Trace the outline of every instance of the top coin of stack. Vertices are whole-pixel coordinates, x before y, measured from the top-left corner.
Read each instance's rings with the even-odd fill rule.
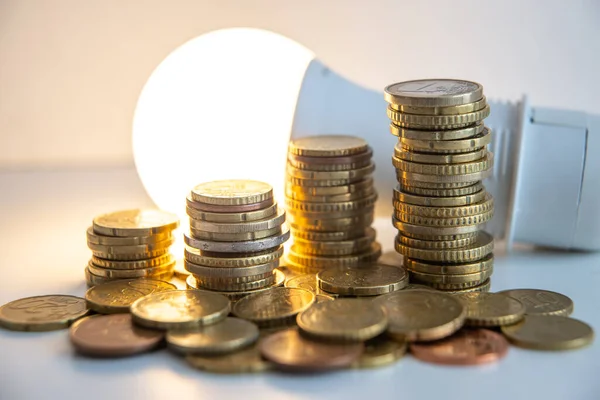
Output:
[[[381,246],[375,241],[376,231],[370,227],[373,220],[374,210],[377,194],[374,188],[372,176],[375,167],[372,161],[372,150],[363,139],[351,136],[333,135],[325,135],[297,139],[290,142],[288,153],[286,192],[286,204],[294,241],[288,256],[289,267],[296,272],[307,273],[315,273],[324,268],[338,266],[349,266],[376,260],[381,253]]]
[[[266,183],[249,180],[222,180],[199,184],[192,190],[187,199],[187,213],[190,218],[190,233],[185,235],[185,267],[192,275],[187,279],[188,287],[221,292],[234,301],[248,294],[283,284],[284,276],[277,268],[283,252],[282,244],[290,237],[289,229],[285,223],[286,212],[278,207],[273,197],[272,187]]]
[[[172,276],[175,263],[169,251],[169,247],[174,243],[172,231],[178,227],[179,221],[176,215],[156,210],[142,210],[135,209],[115,212],[98,216],[93,221],[93,225],[87,229],[87,238],[88,246],[92,251],[93,255],[86,268],[85,273],[88,286],[92,286],[114,280],[146,277],[158,279],[168,279]]]
[[[493,199],[480,182],[491,174],[494,155],[485,149],[491,138],[491,131],[481,122],[491,113],[481,85],[474,82],[444,79],[431,79],[395,83],[385,88],[385,99],[389,104],[386,115],[391,119],[390,130],[399,139],[394,151],[393,161],[399,184],[394,192],[394,225],[400,230],[396,240],[396,250],[405,256],[405,266],[411,274],[411,280],[443,290],[488,290],[493,261],[493,238],[480,230],[493,215]]]

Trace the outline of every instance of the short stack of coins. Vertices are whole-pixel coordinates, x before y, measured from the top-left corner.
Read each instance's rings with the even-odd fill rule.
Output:
[[[372,176],[375,166],[372,162],[372,150],[364,140],[358,137],[338,135],[324,135],[297,139],[290,142],[288,152],[286,187],[286,205],[294,242],[287,256],[288,267],[298,273],[316,273],[326,268],[341,266],[352,266],[377,260],[381,253],[381,246],[376,241],[376,231],[370,227],[373,221],[375,204],[377,197]]]
[[[467,81],[443,79],[430,79],[395,83],[385,88],[385,100],[389,103],[387,114],[391,121],[390,130],[398,139],[392,160],[397,174],[398,185],[394,191],[394,225],[399,230],[395,244],[396,250],[404,256],[404,265],[410,274],[411,281],[427,285],[436,289],[456,292],[469,291],[488,291],[493,267],[493,238],[482,230],[485,223],[492,218],[494,209],[492,198],[481,182],[492,173],[493,155],[486,148],[491,139],[491,132],[482,122],[491,113],[480,84]]]
[[[266,183],[249,180],[222,180],[204,183],[196,186],[187,197],[187,213],[190,219],[190,232],[184,236],[186,247],[184,255],[185,269],[191,274],[187,279],[187,287],[218,292],[226,295],[231,301],[236,301],[245,296],[276,286],[281,286],[285,278],[283,273],[276,269],[283,254],[283,244],[291,235],[285,222],[286,214],[284,210],[278,207],[273,195],[272,187]]]
[[[156,210],[142,210],[134,209],[115,212],[98,216],[93,221],[93,225],[87,229],[87,243],[93,254],[85,270],[86,282],[91,286],[119,279],[150,278],[168,280],[173,276],[175,261],[170,252],[170,246],[174,243],[173,230],[179,226],[179,220],[176,215]]]

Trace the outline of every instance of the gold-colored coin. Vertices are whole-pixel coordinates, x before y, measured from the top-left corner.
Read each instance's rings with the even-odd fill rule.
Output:
[[[431,240],[446,241],[477,237],[479,230],[483,229],[483,225],[477,225],[476,228],[470,227],[458,227],[462,232],[462,228],[468,229],[468,232],[456,233],[456,230],[448,230],[439,228],[423,227],[416,225],[404,224],[396,220],[393,220],[394,225],[403,225],[406,229],[402,230],[401,234],[415,239],[426,240]],[[420,228],[426,228],[429,230],[424,230],[423,233],[415,233],[415,231],[419,231]],[[445,231],[450,233],[446,235],[440,235],[436,233]]]
[[[212,356],[188,355],[185,360],[193,367],[206,371],[214,373],[230,374],[237,373],[250,373],[263,372],[272,368],[272,364],[261,357],[261,355],[256,345],[254,345],[243,350],[219,356]]]
[[[327,339],[354,341],[362,341],[374,338],[386,330],[388,323],[388,318],[381,306],[371,301],[362,299],[343,298],[330,302],[323,302],[315,304],[297,316],[297,323],[301,330],[312,336]]]
[[[273,270],[275,282],[271,285],[263,288],[253,290],[239,291],[234,292],[210,290],[202,289],[204,291],[208,291],[211,293],[215,293],[223,295],[227,297],[230,301],[234,302],[248,295],[258,293],[263,291],[270,290],[275,287],[279,287],[283,285],[285,280],[285,274],[278,269]],[[196,279],[192,274],[186,280],[186,287],[189,289],[200,289]]]
[[[277,203],[272,204],[272,205],[262,209],[254,211],[242,212],[207,212],[195,209],[191,207],[186,207],[187,215],[192,219],[201,221],[221,223],[237,223],[261,220],[276,215],[277,211]]]
[[[191,196],[193,200],[201,203],[216,205],[233,206],[244,205],[262,202],[273,198],[273,190],[271,185],[263,182],[251,180],[219,180],[200,184],[193,188],[191,192]]]
[[[488,279],[483,282],[480,284],[469,288],[450,290],[445,290],[442,292],[447,293],[453,295],[457,295],[466,293],[479,292],[489,292],[489,291],[491,287],[491,281],[489,277]]]
[[[288,174],[286,178],[286,185],[291,186],[298,186],[306,188],[321,188],[332,187],[349,186],[353,184],[367,179],[371,175],[366,175],[359,177],[355,178],[343,179],[305,179],[293,177]]]
[[[525,313],[528,315],[539,315],[546,316],[551,315],[568,316],[572,313],[574,308],[573,301],[568,297],[559,293],[546,290],[534,289],[512,289],[502,291],[497,293],[517,299],[525,306]]]
[[[484,201],[487,193],[485,190],[481,190],[475,193],[461,196],[443,197],[423,196],[406,193],[399,186],[394,189],[393,195],[394,201],[394,207],[398,203],[431,207],[453,207],[466,206]]]
[[[403,181],[413,182],[413,186],[417,186],[415,182],[452,184],[457,183],[463,183],[470,186],[471,183],[484,180],[491,175],[492,171],[491,164],[488,169],[478,172],[455,175],[445,175],[423,174],[396,170],[396,176],[398,181]]]
[[[134,269],[130,270],[118,269],[112,269],[94,266],[93,263],[89,263],[87,267],[90,272],[95,275],[108,278],[121,279],[128,279],[161,276],[169,272],[173,272],[175,261],[154,267],[142,269]]]
[[[297,252],[294,244],[292,245],[288,256],[288,260],[293,263],[309,267],[324,268],[336,266],[351,266],[373,261],[377,260],[381,254],[381,245],[375,241],[368,251],[363,253],[349,256],[329,257],[322,257],[305,255]]]
[[[483,88],[481,84],[475,82],[451,79],[422,79],[395,83],[387,86],[384,91],[384,98],[388,103],[397,105],[421,107],[439,107],[456,106],[475,102],[483,98]]]
[[[413,259],[406,257],[404,259],[404,265],[409,271],[428,274],[459,275],[475,273],[494,268],[493,267],[494,258],[492,253],[484,258],[475,262],[456,264],[446,264],[432,263]]]
[[[364,208],[373,206],[377,199],[377,195],[373,194],[365,198],[351,201],[343,202],[315,203],[294,200],[292,199],[286,198],[286,207],[292,212],[296,213],[297,211],[311,213],[334,213],[348,211],[355,211],[364,209]]]
[[[215,267],[196,264],[186,260],[184,262],[185,267],[189,272],[198,276],[209,278],[217,278],[224,279],[242,277],[247,277],[269,273],[279,266],[279,260],[274,260],[267,263],[248,266],[240,266],[232,268],[224,267]]]
[[[309,290],[298,288],[280,287],[259,293],[247,296],[239,300],[233,308],[233,314],[240,318],[254,322],[260,327],[270,327],[288,325],[296,318],[296,315],[302,312],[311,306],[315,301],[315,294]]]
[[[95,286],[87,290],[85,297],[87,307],[101,314],[127,313],[132,303],[142,297],[154,293],[176,289],[175,285],[161,280],[153,279],[127,279],[125,280],[118,280]]]
[[[364,178],[373,173],[375,169],[374,163],[369,165],[358,169],[339,171],[314,171],[298,169],[290,165],[288,165],[286,170],[288,175],[294,178],[310,180],[331,180],[344,179],[356,181]]]
[[[365,198],[375,194],[375,189],[372,187],[361,191],[343,194],[333,195],[323,195],[315,196],[299,191],[295,192],[287,186],[286,191],[286,195],[288,199],[298,201],[314,203],[336,203],[353,201]]]
[[[511,325],[502,326],[502,333],[515,345],[522,347],[540,350],[566,350],[580,348],[588,345],[592,343],[594,338],[594,333],[592,328],[587,324],[579,320],[562,316],[554,316],[526,315],[522,322]]]
[[[487,104],[485,107],[479,110],[468,113],[451,115],[427,115],[411,114],[400,112],[389,107],[387,109],[387,116],[396,125],[409,128],[426,129],[450,129],[461,128],[481,121],[489,116],[490,112],[490,108]]]
[[[466,263],[479,260],[492,253],[494,246],[494,241],[492,236],[487,233],[482,231],[478,235],[475,243],[462,248],[438,249],[423,249],[410,247],[396,240],[395,245],[396,251],[407,257],[427,261],[433,261],[447,263]]]
[[[239,256],[235,252],[236,257],[226,257],[221,255],[217,256],[212,256],[204,255],[207,253],[191,247],[186,247],[184,251],[184,256],[186,260],[194,264],[210,267],[229,268],[245,267],[270,263],[278,260],[283,254],[284,248],[280,246],[280,247],[256,254],[245,256]]]
[[[396,219],[404,223],[413,224],[428,227],[436,227],[447,228],[462,227],[472,225],[480,225],[490,220],[493,216],[493,208],[478,214],[461,217],[444,218],[430,217],[424,217],[412,214],[395,211],[394,216]]]
[[[428,341],[437,340],[449,336],[461,328],[465,320],[466,310],[462,302],[454,296],[430,290],[402,290],[377,297],[372,302],[385,308],[390,322],[387,333],[395,339],[411,341]]]
[[[280,227],[285,222],[286,214],[285,210],[280,208],[275,215],[259,220],[243,222],[231,223],[208,222],[197,220],[190,220],[190,227],[196,230],[213,233],[222,234],[236,234],[254,232],[272,229]]]
[[[250,232],[234,233],[215,233],[197,229],[190,227],[190,231],[193,237],[197,239],[221,242],[236,242],[249,241],[271,237],[282,233],[281,225],[273,228]]]
[[[369,148],[367,143],[364,139],[352,136],[340,135],[320,135],[295,139],[290,142],[288,150],[292,154],[300,156],[319,157],[328,157],[349,156],[367,152]]]
[[[46,295],[23,298],[7,303],[0,307],[0,327],[11,330],[18,331],[30,331],[35,332],[50,331],[68,328],[73,322],[87,315],[89,311],[84,298],[66,295]]]
[[[394,209],[399,212],[407,214],[411,214],[426,217],[445,218],[449,218],[474,215],[483,213],[494,208],[494,201],[491,195],[488,193],[483,201],[473,204],[454,207],[446,207],[430,206],[414,205],[396,201],[393,202]]]
[[[472,162],[466,162],[454,164],[429,164],[409,161],[394,157],[392,157],[392,163],[397,170],[411,173],[422,174],[446,176],[479,173],[492,168],[493,164],[493,153],[487,152],[484,157]]]
[[[294,243],[299,253],[319,256],[320,255],[327,255],[331,256],[344,255],[349,255],[362,252],[368,249],[376,239],[376,231],[372,228],[367,228],[366,231],[367,235],[356,239],[341,241],[311,241],[298,238],[294,238]]]
[[[365,229],[372,224],[374,217],[374,212],[366,210],[364,213],[351,217],[346,217],[329,219],[313,218],[305,218],[297,217],[292,214],[288,215],[288,220],[293,229],[298,230],[329,231],[340,231],[348,229]]]
[[[353,157],[304,157],[288,155],[288,164],[293,167],[302,170],[320,171],[324,172],[333,171],[342,171],[358,169],[366,167],[371,164],[372,151],[368,151],[357,156]],[[313,162],[314,159],[321,160],[319,159],[331,160],[331,162],[321,163]]]
[[[478,182],[472,185],[464,187],[448,188],[444,189],[434,188],[424,188],[409,184],[407,185],[401,182],[398,188],[404,193],[419,196],[426,196],[436,198],[441,198],[446,197],[453,198],[459,196],[473,195],[483,191],[484,187],[482,183]]]
[[[349,218],[360,218],[364,214],[373,214],[376,206],[373,204],[362,208],[358,208],[353,210],[341,211],[319,212],[309,212],[290,209],[288,214],[289,216],[289,220],[303,220],[308,221],[313,224],[316,222],[310,222],[311,221],[323,221],[318,225],[323,226],[332,225],[336,226],[339,225],[339,220]]]
[[[425,240],[417,239],[402,235],[403,234],[399,233],[396,239],[399,242],[408,247],[422,249],[437,250],[454,249],[463,247],[471,245],[475,243],[477,239],[477,236],[470,237],[453,240]]]
[[[368,178],[363,180],[342,186],[320,187],[316,187],[293,185],[286,182],[286,192],[300,193],[305,195],[316,196],[325,196],[344,195],[352,193],[361,192],[367,190],[373,190],[374,186],[374,182],[372,178]]]
[[[408,270],[411,281],[421,283],[437,289],[462,289],[477,286],[489,278],[493,272],[493,267],[477,272],[465,274],[452,274],[448,275],[437,273],[436,274],[416,272],[411,270]]]
[[[171,331],[167,332],[166,337],[167,344],[169,348],[179,353],[190,354],[211,355],[216,356],[234,352],[247,347],[255,343],[259,337],[259,328],[253,323],[239,318],[227,317],[222,321],[211,325],[205,326],[201,330],[187,331]]]
[[[162,234],[173,230],[179,226],[179,220],[176,215],[162,211],[156,210],[147,210],[133,209],[104,214],[93,219],[93,232],[98,235],[131,237],[150,236],[156,234]]]
[[[372,368],[381,367],[395,363],[406,354],[407,344],[405,341],[401,341],[392,340],[384,336],[380,336],[365,342],[365,350],[360,357],[351,366],[355,368]]]
[[[315,231],[305,230],[305,227],[298,227],[298,230],[292,225],[292,232],[295,240],[301,239],[311,241],[333,241],[340,240],[338,241],[353,240],[367,235],[366,231],[369,227],[359,227],[358,229],[354,229],[326,232],[328,231]]]
[[[123,255],[127,256],[133,254],[139,254],[150,253],[166,249],[172,245],[176,241],[173,237],[166,240],[151,245],[147,244],[143,245],[121,245],[117,246],[101,245],[90,243],[88,243],[88,246],[93,252],[107,254],[116,256]]]
[[[106,260],[113,261],[141,261],[160,257],[168,255],[169,251],[169,248],[165,248],[157,250],[139,253],[122,253],[116,254],[97,251],[92,250],[93,257]]]
[[[373,296],[400,290],[408,285],[408,275],[403,268],[376,263],[357,266],[341,266],[329,268],[319,272],[317,275],[317,280],[319,288],[327,292],[341,295],[360,296]]]
[[[439,190],[464,188],[471,187],[479,181],[469,182],[433,182],[408,180],[398,176],[403,172],[396,170],[398,181],[403,188],[405,186],[414,187]]]
[[[390,132],[394,135],[400,138],[413,139],[418,140],[439,141],[463,139],[478,136],[483,130],[485,124],[481,123],[457,129],[435,130],[410,129],[393,124],[395,123],[390,123]]]
[[[151,236],[129,237],[120,237],[99,235],[93,232],[93,227],[89,227],[86,232],[87,239],[88,243],[107,246],[123,246],[146,245],[153,245],[171,239],[172,233],[169,231],[163,233],[150,235]]]
[[[230,312],[230,303],[226,296],[199,290],[172,290],[147,295],[136,300],[131,306],[130,310],[134,322],[142,326],[157,329],[192,329],[218,322],[224,319]]]
[[[275,283],[275,276],[272,272],[267,274],[262,274],[259,276],[255,276],[247,280],[241,277],[229,279],[222,279],[208,278],[197,276],[195,282],[198,289],[206,289],[214,291],[231,292],[238,292],[254,290],[270,287]]]
[[[488,127],[484,127],[482,131],[479,135],[462,139],[438,141],[439,140],[425,140],[402,138],[399,139],[399,145],[407,147],[409,149],[422,149],[429,152],[438,151],[440,152],[457,150],[462,151],[472,151],[486,146],[491,143],[491,131]]]
[[[96,275],[90,272],[87,266],[84,271],[86,283],[88,287],[92,287],[119,280],[129,280],[126,278],[112,278]],[[151,279],[159,280],[163,281],[167,281],[173,277],[173,270],[167,270],[163,273],[160,273],[152,276]]]
[[[170,253],[166,253],[162,255],[154,258],[145,259],[134,261],[130,261],[108,260],[100,258],[94,256],[89,260],[95,266],[103,268],[118,269],[128,270],[133,269],[144,269],[154,267],[172,262],[173,257]]]
[[[435,154],[412,151],[407,150],[405,147],[400,147],[396,146],[394,151],[393,164],[395,167],[404,170],[404,166],[402,161],[425,164],[447,165],[449,164],[453,165],[463,163],[472,163],[482,159],[486,153],[486,149],[484,148],[474,149],[474,151],[454,154]]]
[[[299,288],[311,291],[313,293],[317,296],[318,295],[322,295],[333,299],[339,295],[325,292],[321,289],[318,286],[316,274],[302,274],[292,277],[285,282],[285,287],[292,288]],[[315,299],[318,300],[318,298]]]
[[[474,292],[460,295],[459,298],[464,301],[467,309],[466,325],[472,326],[483,327],[500,326],[513,324],[521,320],[525,313],[525,308],[521,302],[513,298],[495,293],[488,293]]]
[[[395,110],[403,113],[425,115],[450,115],[470,113],[476,111],[483,109],[487,104],[485,96],[475,102],[459,105],[438,107],[440,106],[430,107],[422,107],[398,104],[390,104],[389,107]]]

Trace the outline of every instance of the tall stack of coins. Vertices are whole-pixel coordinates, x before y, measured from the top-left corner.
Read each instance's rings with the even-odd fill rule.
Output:
[[[364,140],[358,137],[337,135],[329,135],[300,138],[289,143],[286,188],[286,205],[294,242],[288,254],[288,265],[293,271],[303,273],[316,273],[325,268],[340,266],[351,266],[375,260],[381,255],[381,246],[375,241],[376,233],[370,226],[373,221],[375,204],[377,197],[372,176],[375,166],[372,162],[372,150]]]
[[[187,213],[190,218],[190,233],[185,235],[185,268],[191,274],[187,279],[188,287],[224,293],[230,300],[235,301],[247,295],[276,286],[281,286],[285,278],[283,273],[276,269],[283,254],[283,244],[290,236],[289,229],[285,223],[286,212],[278,207],[273,197],[273,191],[270,185],[262,182],[247,180],[224,180],[205,183],[196,186],[187,197]]]
[[[486,148],[491,139],[491,131],[481,122],[491,113],[480,84],[468,81],[441,79],[432,79],[395,83],[385,88],[385,100],[389,103],[387,114],[391,120],[390,131],[399,138],[394,150],[393,161],[399,183],[394,192],[394,211],[393,223],[399,231],[394,248],[405,257],[404,264],[411,276],[411,281],[424,284],[440,290],[459,291],[488,291],[490,284],[489,278],[493,269],[493,237],[482,231],[483,225],[493,217],[493,200],[482,184],[482,180],[489,176],[492,170],[493,156]]]
[[[156,210],[142,210],[136,209],[115,212],[98,216],[93,221],[93,225],[87,229],[87,243],[93,254],[85,270],[86,281],[89,287],[114,280],[138,278],[171,279],[175,262],[168,248],[174,243],[173,230],[178,227],[179,221],[176,215]]]

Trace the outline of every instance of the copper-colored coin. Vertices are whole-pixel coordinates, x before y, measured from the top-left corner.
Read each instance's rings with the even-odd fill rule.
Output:
[[[495,332],[484,329],[477,329],[473,330],[463,330],[448,338],[432,343],[414,343],[410,344],[410,350],[415,357],[424,361],[438,364],[455,365],[472,365],[488,363],[497,361],[505,356],[508,350],[508,343],[503,336]]]
[[[272,206],[274,202],[273,198],[262,201],[255,203],[239,205],[221,205],[201,203],[193,200],[189,195],[186,200],[187,200],[187,206],[200,211],[213,212],[226,212],[230,213],[237,212],[246,212],[259,210],[265,208]]]
[[[114,314],[112,315],[96,315],[85,318],[76,322],[70,329],[70,339],[77,351],[83,354],[102,357],[115,357],[126,356],[144,352],[156,347],[162,341],[164,334],[160,331],[144,329],[133,325],[130,314]]]
[[[323,342],[315,341],[304,337],[295,329],[290,329],[275,333],[262,339],[259,344],[259,349],[263,357],[264,357],[283,369],[306,371],[321,371],[350,366],[353,362],[359,358],[363,351],[364,347],[363,343],[345,343]]]

